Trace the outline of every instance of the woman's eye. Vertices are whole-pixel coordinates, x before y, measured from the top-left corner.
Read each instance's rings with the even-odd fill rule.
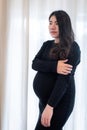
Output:
[[[58,25],[58,22],[54,23],[57,25]]]
[[[52,22],[49,22],[49,25],[52,25]]]
[[[49,26],[50,25],[54,24],[52,25],[58,25],[58,22],[52,23],[54,22],[49,22]]]

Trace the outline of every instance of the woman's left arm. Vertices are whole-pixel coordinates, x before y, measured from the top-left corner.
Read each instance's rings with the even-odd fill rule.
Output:
[[[61,99],[66,91],[67,89],[69,77],[70,75],[74,75],[77,65],[80,63],[80,56],[81,52],[79,47],[77,43],[73,43],[73,46],[71,50],[70,55],[68,59],[67,63],[73,66],[71,73],[67,75],[58,74],[56,82],[53,90],[48,101],[48,104],[53,107],[55,107]]]

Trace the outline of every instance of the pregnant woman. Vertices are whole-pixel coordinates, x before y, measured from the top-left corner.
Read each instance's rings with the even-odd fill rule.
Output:
[[[71,21],[69,16],[66,12],[62,10],[58,10],[51,13],[49,17],[49,32],[54,40],[49,40],[43,43],[42,47],[41,48],[33,60],[32,64],[32,68],[37,71],[37,73],[34,79],[33,83],[33,87],[36,95],[38,96],[39,100],[39,115],[35,130],[62,130],[66,122],[71,114],[73,110],[75,99],[75,87],[74,76],[77,65],[80,63],[80,48],[79,46],[74,39],[74,34],[72,28]]]

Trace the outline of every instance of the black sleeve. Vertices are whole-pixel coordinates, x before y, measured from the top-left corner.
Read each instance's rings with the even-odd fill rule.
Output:
[[[64,75],[58,74],[56,82],[53,90],[48,101],[48,104],[53,107],[55,107],[61,99],[65,93],[67,89],[69,77],[70,75],[74,75],[74,74],[76,67],[80,62],[80,50],[79,46],[75,43],[75,45],[73,45],[73,47],[71,51],[71,53],[69,57],[68,62],[69,64],[73,65],[73,68],[71,74],[67,75],[68,76]]]
[[[41,48],[35,57],[32,63],[32,69],[37,70],[35,71],[46,72],[53,72],[57,73],[57,61],[49,61],[51,60],[47,61],[49,60],[44,60],[42,57],[43,54],[45,49],[46,49],[46,48],[48,44],[46,41],[45,44],[44,42]]]

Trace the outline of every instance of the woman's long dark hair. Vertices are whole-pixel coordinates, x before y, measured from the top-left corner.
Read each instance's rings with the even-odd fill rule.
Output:
[[[56,44],[55,45],[50,52],[50,55],[55,58],[62,59],[66,59],[68,55],[72,44],[74,40],[74,35],[72,27],[70,18],[68,14],[64,11],[62,10],[58,10],[60,11],[55,11],[50,14],[49,19],[49,21],[51,17],[54,16],[56,17],[58,23],[59,29],[59,42],[60,43]]]

